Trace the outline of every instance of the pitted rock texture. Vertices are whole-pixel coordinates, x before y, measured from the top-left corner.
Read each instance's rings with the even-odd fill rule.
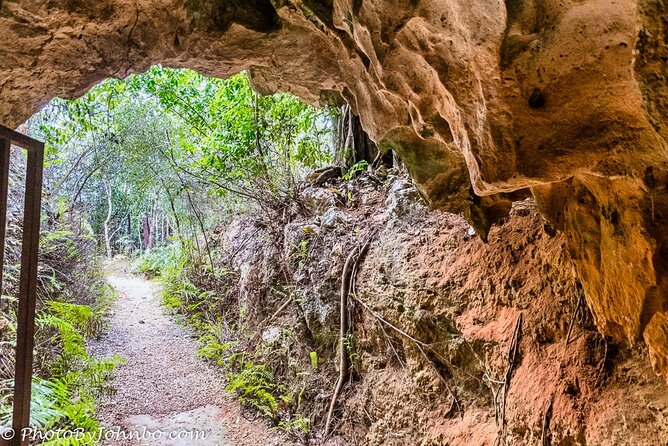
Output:
[[[266,353],[255,361],[267,362],[281,386],[303,389],[302,413],[313,420],[314,445],[331,446],[489,446],[500,445],[636,446],[665,445],[668,441],[668,385],[654,373],[642,350],[600,335],[596,330],[588,307],[582,303],[582,290],[570,267],[570,254],[563,248],[567,238],[546,224],[531,198],[514,203],[509,216],[491,230],[487,244],[471,234],[471,227],[459,216],[426,208],[404,176],[392,168],[383,182],[374,173],[363,173],[351,181],[328,183],[321,190],[338,189],[345,198],[337,206],[353,219],[328,228],[318,222],[326,210],[295,214],[277,230],[248,216],[220,226],[212,243],[222,250],[233,289],[240,289],[239,313],[226,305],[226,325],[238,325],[244,335],[259,341],[247,349]],[[338,375],[336,345],[339,334],[339,309],[341,277],[347,255],[366,240],[369,233],[375,234],[360,265],[351,305],[352,379],[343,389],[335,437],[321,444],[318,438]],[[289,277],[294,301],[269,324],[262,323],[284,305],[285,295],[277,291],[284,277]],[[522,319],[513,369],[509,369],[508,353],[520,314]],[[665,346],[668,332],[649,324],[647,332]],[[315,371],[308,354],[316,351],[319,365]],[[549,406],[551,411],[545,435],[544,425]],[[507,376],[507,392],[501,390]],[[312,189],[301,196],[312,197]]]
[[[16,127],[54,96],[75,97],[103,78],[125,76],[157,64],[191,68],[211,76],[223,77],[248,68],[259,91],[290,91],[312,102],[326,102],[340,93],[359,115],[364,128],[381,147],[395,149],[407,165],[420,192],[431,206],[463,214],[485,239],[491,224],[508,213],[513,192],[531,190],[544,214],[556,228],[563,230],[599,329],[606,334],[635,341],[645,338],[655,359],[668,355],[668,346],[653,343],[657,337],[644,331],[649,323],[655,332],[667,322],[659,315],[668,309],[668,168],[667,5],[661,0],[505,0],[319,0],[135,0],[0,1],[0,123]]]

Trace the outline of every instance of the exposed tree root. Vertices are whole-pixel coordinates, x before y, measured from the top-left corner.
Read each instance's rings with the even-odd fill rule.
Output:
[[[326,420],[324,436],[326,438],[330,435],[332,426],[333,416],[337,403],[337,401],[343,387],[348,380],[350,375],[349,370],[349,358],[345,341],[349,331],[348,297],[353,295],[356,277],[361,259],[368,248],[372,239],[375,234],[372,233],[366,240],[362,246],[357,246],[348,255],[343,269],[340,293],[340,327],[339,350],[340,358],[339,371],[339,375],[329,408]]]
[[[518,360],[519,346],[521,335],[523,319],[523,312],[517,318],[512,337],[509,344],[507,356],[507,365],[501,389],[496,396],[501,398],[500,402],[497,406],[497,424],[500,428],[499,435],[497,438],[497,444],[504,444],[504,440],[506,428],[506,419],[505,415],[507,395],[513,373]]]
[[[294,299],[292,295],[289,295],[284,303],[270,316],[260,322],[257,326],[257,331],[251,340],[250,345],[254,345],[259,339],[262,335],[262,331],[266,325],[267,325],[275,319],[288,307],[290,303],[294,302]],[[277,290],[273,290],[279,293],[285,295],[284,293],[281,293]]]
[[[574,326],[575,320],[576,320],[581,308],[583,304],[583,295],[579,294],[575,309],[571,318],[566,339],[566,346],[570,343],[572,331]]]
[[[607,338],[603,335],[601,334],[604,344],[604,353],[602,358],[598,366],[598,371],[596,376],[596,380],[594,384],[594,387],[598,387],[601,378],[605,370],[605,365],[607,360],[608,352],[608,342]]]
[[[541,445],[544,446],[551,446],[551,440],[550,423],[552,415],[553,407],[553,399],[550,399],[543,418],[542,428]]]

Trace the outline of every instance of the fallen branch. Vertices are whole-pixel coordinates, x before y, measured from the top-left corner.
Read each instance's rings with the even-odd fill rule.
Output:
[[[287,299],[273,314],[262,321],[257,325],[257,333],[253,340],[254,342],[261,332],[262,329],[280,315],[288,306],[294,300],[292,296],[289,296]]]
[[[402,368],[406,368],[406,365],[401,358],[398,352],[394,346],[391,339],[387,333],[383,324],[377,321],[376,321],[382,332],[385,339],[385,340],[392,351],[395,357]]]
[[[289,296],[287,300],[268,318],[263,321],[261,325],[267,324],[268,323],[274,320],[293,300],[292,296]]]
[[[416,347],[421,354],[435,373],[450,395],[453,400],[453,403],[459,411],[460,408],[459,403],[453,391],[436,367],[434,363],[426,354],[425,349],[427,349],[438,355],[431,345],[428,344],[415,338],[388,321],[368,306],[365,302],[361,300],[355,295],[352,297],[369,312],[375,319],[391,328],[395,331],[414,343]],[[452,407],[448,412],[449,414],[452,410]]]
[[[256,227],[254,231],[245,238],[240,245],[236,248],[232,254],[228,257],[227,262],[231,263],[239,252],[246,247],[250,240],[252,240],[259,231],[261,229],[260,227]]]
[[[364,301],[360,300],[357,296],[353,296],[356,302],[363,306],[372,316],[392,329],[413,342],[417,345],[427,348],[431,350],[431,346],[428,344],[413,337],[404,331],[394,325],[385,319],[379,314],[369,307]]]
[[[417,345],[417,347],[423,357],[427,362],[443,385],[448,392],[452,400],[451,405],[446,415],[450,414],[455,407],[458,412],[460,409],[459,403],[453,391],[445,379],[437,368],[434,362],[427,356],[425,352],[421,346]]]

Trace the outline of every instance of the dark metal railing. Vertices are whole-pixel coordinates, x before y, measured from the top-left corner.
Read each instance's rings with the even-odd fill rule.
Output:
[[[30,408],[33,367],[33,356],[35,324],[37,277],[41,207],[42,176],[43,172],[44,144],[38,141],[0,125],[0,296],[2,292],[2,284],[6,226],[10,154],[12,145],[25,149],[27,153],[27,161],[20,276],[19,281],[16,352],[12,426],[14,438],[3,441],[2,445],[15,446],[28,446],[28,439],[23,440],[21,433],[30,425]]]

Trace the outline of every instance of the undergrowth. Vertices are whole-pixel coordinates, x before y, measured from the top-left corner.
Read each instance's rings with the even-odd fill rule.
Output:
[[[39,304],[36,319],[35,352],[31,407],[31,426],[38,430],[36,443],[50,446],[94,444],[94,435],[100,426],[95,417],[96,400],[109,391],[106,383],[110,375],[122,360],[119,356],[101,360],[91,357],[86,350],[86,340],[97,336],[105,329],[105,315],[116,295],[103,276],[95,251],[95,242],[88,237],[61,230],[42,231],[40,246],[40,260],[38,298]],[[2,296],[2,306],[10,308],[0,316],[0,326],[8,329],[0,331],[0,348],[2,352],[0,364],[0,426],[11,424],[14,357],[13,350],[16,340],[16,274],[17,269],[11,262],[18,262],[18,254],[9,252],[9,264],[5,270],[6,296]],[[52,438],[44,440],[46,431],[59,429],[77,431],[79,435],[67,438]]]
[[[138,259],[136,266],[139,271],[159,278],[162,284],[163,305],[197,332],[201,346],[197,354],[223,368],[227,381],[226,391],[237,396],[243,405],[272,421],[276,428],[304,439],[311,431],[311,418],[300,413],[305,385],[292,389],[278,383],[270,367],[261,360],[267,356],[262,343],[254,347],[237,328],[239,321],[247,317],[248,309],[240,305],[235,296],[231,272],[225,270],[212,272],[191,256],[181,243],[174,243],[166,247],[151,250]],[[317,367],[317,356],[308,358],[313,368]]]

